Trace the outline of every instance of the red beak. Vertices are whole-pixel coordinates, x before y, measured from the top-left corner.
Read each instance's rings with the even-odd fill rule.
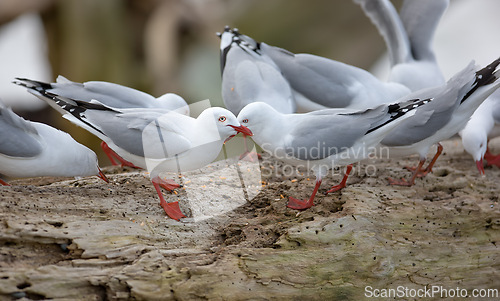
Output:
[[[476,161],[476,165],[478,170],[480,174],[481,175],[485,175],[485,173],[483,165],[483,159]]]
[[[109,183],[109,181],[107,177],[105,175],[100,169],[101,168],[98,168],[99,172],[98,177],[105,181],[107,183]]]
[[[241,133],[245,136],[253,136],[253,135],[252,131],[248,128],[242,125],[238,126],[228,125],[231,127],[237,131],[237,132]]]

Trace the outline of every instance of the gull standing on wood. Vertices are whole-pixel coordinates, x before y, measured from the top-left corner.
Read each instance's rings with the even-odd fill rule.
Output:
[[[476,109],[481,105],[486,98],[499,88],[500,84],[498,80],[498,67],[500,63],[499,58],[487,66],[481,69],[472,62],[464,69],[451,78],[445,86],[430,88],[415,92],[406,97],[414,98],[421,97],[434,99],[430,103],[417,109],[414,116],[405,120],[388,136],[381,141],[381,146],[389,148],[390,156],[405,156],[413,154],[419,154],[420,160],[418,165],[409,181],[389,179],[391,184],[409,186],[413,185],[416,177],[427,174],[431,169],[443,149],[439,142],[450,138],[463,129]],[[434,144],[438,144],[438,151],[426,169],[423,168],[429,148]]]
[[[106,142],[109,147],[126,160],[150,172],[150,177],[160,199],[160,204],[168,216],[174,219],[179,220],[185,216],[181,211],[177,201],[167,203],[161,192],[160,187],[170,190],[180,186],[160,178],[159,173],[164,172],[179,172],[192,170],[200,168],[212,162],[220,152],[224,143],[239,132],[251,136],[251,131],[240,125],[233,114],[224,108],[215,107],[204,110],[196,119],[167,109],[138,108],[124,109],[112,108],[104,105],[96,100],[88,101],[81,101],[57,95],[44,91],[43,98],[60,107],[66,113],[62,116],[75,124],[82,127]]]
[[[287,206],[293,209],[303,210],[311,207],[322,180],[332,167],[352,164],[368,157],[380,141],[392,130],[407,118],[414,114],[416,108],[428,102],[428,100],[418,100],[405,103],[378,106],[374,108],[358,112],[340,113],[336,109],[322,110],[304,114],[283,114],[264,102],[257,102],[247,105],[238,116],[238,121],[252,131],[254,141],[265,150],[284,162],[294,165],[305,165],[313,171],[316,177],[316,185],[309,200],[301,200],[291,197]]]
[[[76,177],[97,175],[106,182],[109,182],[99,168],[96,154],[88,148],[78,143],[68,134],[45,124],[28,121],[18,116],[9,108],[0,103],[0,174],[10,177],[20,178],[46,176]],[[0,179],[0,184],[9,185],[4,181]]]

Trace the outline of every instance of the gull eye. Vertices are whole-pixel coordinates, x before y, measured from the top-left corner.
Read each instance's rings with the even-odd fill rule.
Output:
[[[242,123],[248,123],[248,119],[244,119],[243,118]]]
[[[226,117],[224,116],[220,116],[218,120],[218,121],[223,122],[227,121],[226,120]]]

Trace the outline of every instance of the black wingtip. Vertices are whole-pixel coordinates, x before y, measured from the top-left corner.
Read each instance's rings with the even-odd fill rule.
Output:
[[[52,84],[44,82],[33,80],[27,78],[15,77],[15,80],[11,83],[21,86],[25,87],[29,89],[44,90],[52,89],[53,88]]]
[[[497,80],[498,78],[495,74],[499,71],[497,69],[500,64],[500,58],[498,58],[488,65],[482,69],[476,72],[476,83],[480,86],[489,84]]]
[[[45,96],[51,98],[59,107],[79,120],[84,123],[88,126],[101,133],[104,134],[101,130],[91,123],[87,121],[85,114],[86,110],[90,109],[97,110],[102,110],[115,111],[107,107],[97,104],[86,102],[81,101],[70,98],[66,98],[56,94],[48,92],[45,92]],[[74,102],[75,104],[70,103]]]
[[[390,123],[403,116],[409,112],[416,109],[421,106],[433,101],[433,98],[429,98],[425,99],[414,99],[398,103],[388,105],[387,113],[390,114],[390,119],[374,127],[369,129],[365,134],[365,135],[370,133]]]
[[[460,102],[461,104],[471,96],[478,88],[492,83],[498,80],[498,74],[497,76],[498,71],[497,69],[500,64],[500,57],[485,67],[476,72],[475,82],[473,86],[462,99]]]

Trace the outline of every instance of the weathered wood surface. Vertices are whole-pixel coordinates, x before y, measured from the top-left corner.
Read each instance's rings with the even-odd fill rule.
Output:
[[[363,166],[374,164],[378,174],[369,176],[360,172],[354,174],[343,191],[326,196],[320,194],[314,207],[301,213],[285,208],[287,196],[307,197],[315,182],[307,176],[281,176],[278,172],[267,175],[261,191],[247,203],[242,196],[235,166],[212,167],[182,176],[186,189],[167,196],[169,201],[178,199],[184,212],[191,217],[182,222],[167,219],[159,206],[153,187],[142,172],[107,169],[112,183],[106,184],[94,177],[79,180],[43,179],[12,181],[13,187],[0,187],[0,294],[6,301],[14,298],[68,300],[320,300],[358,300],[364,297],[365,287],[394,288],[401,286],[418,289],[428,285],[440,285],[449,289],[500,288],[500,207],[498,203],[500,170],[495,167],[486,169],[487,177],[479,177],[472,161],[456,140],[445,144],[445,153],[438,161],[433,173],[422,179],[413,187],[388,187],[384,177],[409,175],[401,166],[414,163],[410,159],[368,161]],[[225,213],[211,217],[213,210],[203,216],[204,204],[210,204]],[[328,177],[319,192],[324,191],[339,179]],[[280,164],[268,160],[263,168],[280,169]]]

